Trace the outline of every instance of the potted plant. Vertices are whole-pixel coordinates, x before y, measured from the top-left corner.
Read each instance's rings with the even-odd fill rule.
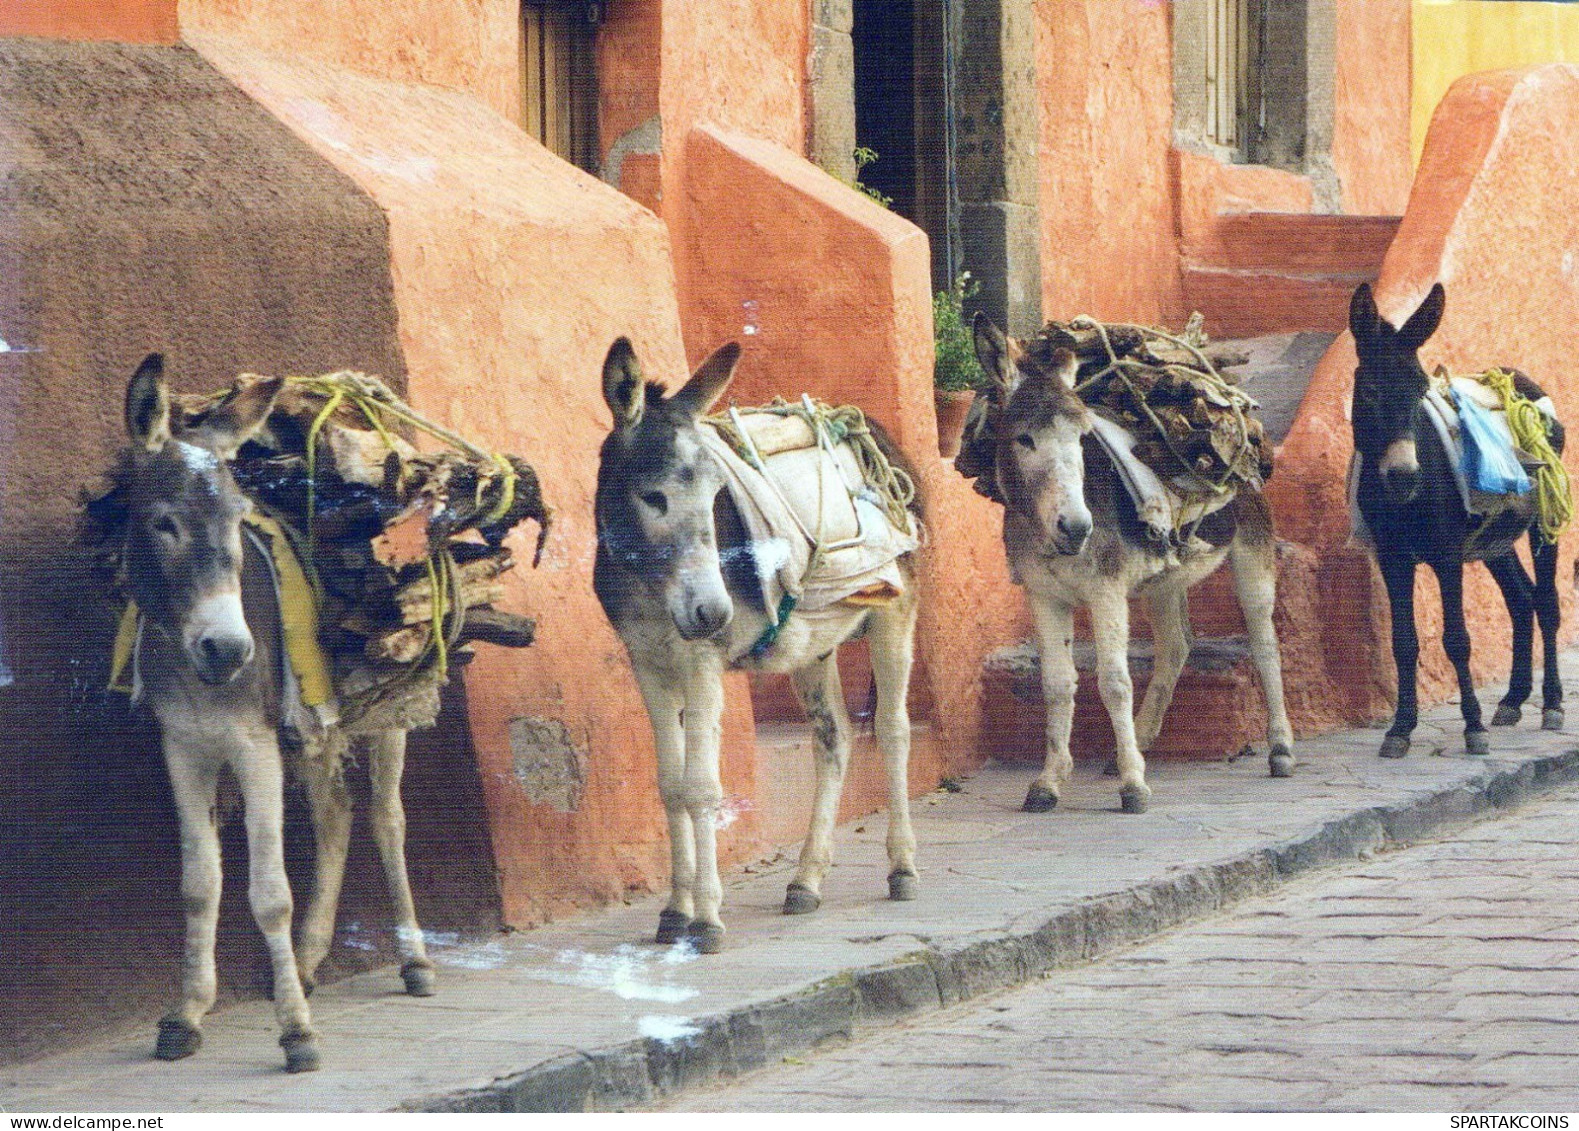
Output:
[[[940,455],[949,460],[958,454],[964,423],[977,389],[984,388],[985,378],[977,361],[972,336],[963,314],[964,302],[978,294],[980,286],[967,271],[960,273],[948,290],[935,293],[933,304],[935,350],[934,372],[935,398]]]

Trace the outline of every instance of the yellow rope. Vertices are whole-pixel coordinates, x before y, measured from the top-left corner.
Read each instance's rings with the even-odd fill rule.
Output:
[[[1514,440],[1519,448],[1542,462],[1534,477],[1537,516],[1542,536],[1547,543],[1555,543],[1573,517],[1573,503],[1568,474],[1559,455],[1552,447],[1548,434],[1548,418],[1535,403],[1517,392],[1512,373],[1501,369],[1491,369],[1475,378],[1500,396]]]

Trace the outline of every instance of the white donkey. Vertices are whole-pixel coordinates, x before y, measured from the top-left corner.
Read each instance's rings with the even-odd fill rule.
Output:
[[[899,559],[903,593],[886,604],[868,608],[843,604],[787,617],[772,635],[756,558],[775,549],[753,543],[726,486],[726,473],[703,430],[701,418],[725,391],[741,351],[734,342],[718,350],[672,398],[659,385],[644,383],[633,348],[624,337],[613,344],[603,367],[603,388],[615,425],[602,447],[595,509],[599,543],[593,584],[604,610],[627,647],[654,731],[660,792],[669,822],[673,894],[657,925],[659,943],[688,937],[703,954],[721,950],[724,934],[715,833],[722,794],[719,767],[725,669],[787,672],[813,725],[817,774],[813,818],[784,906],[786,915],[815,911],[831,857],[831,839],[848,759],[851,732],[838,675],[835,649],[848,640],[869,634],[877,696],[875,729],[885,762],[889,795],[889,898],[913,899],[917,888],[908,794],[910,727],[906,701],[916,615],[915,576],[908,556]],[[904,467],[896,450],[877,434],[890,461]]]
[[[1092,411],[1074,391],[1077,363],[1073,354],[1059,349],[1043,364],[979,313],[973,323],[978,360],[993,383],[989,412],[996,443],[993,472],[1005,511],[1003,537],[1011,567],[1028,594],[1038,634],[1047,718],[1045,767],[1026,795],[1026,811],[1052,810],[1073,767],[1070,742],[1077,678],[1071,650],[1075,607],[1089,608],[1097,657],[1097,682],[1117,739],[1116,758],[1124,812],[1144,812],[1150,796],[1142,753],[1156,738],[1191,646],[1187,591],[1230,559],[1252,653],[1269,708],[1270,775],[1283,778],[1293,773],[1292,732],[1285,710],[1279,651],[1272,621],[1276,578],[1275,542],[1270,512],[1262,495],[1241,486],[1234,502],[1202,520],[1191,539],[1170,556],[1150,542],[1109,455],[1092,436]],[[1132,717],[1133,692],[1128,660],[1130,595],[1145,595],[1152,618],[1155,666],[1138,718]]]
[[[225,463],[264,424],[283,381],[270,378],[240,386],[188,431],[174,425],[161,357],[147,357],[128,385],[125,413],[132,444],[114,475],[128,505],[124,555],[127,584],[142,616],[136,662],[137,680],[158,721],[181,827],[182,885],[186,914],[181,1004],[160,1022],[156,1056],[172,1060],[193,1054],[201,1044],[200,1024],[216,997],[215,940],[221,885],[221,856],[216,813],[217,784],[223,767],[231,768],[243,796],[250,865],[249,900],[272,959],[274,999],[288,1071],[316,1070],[320,1060],[303,989],[330,946],[352,815],[339,764],[347,737],[334,728],[308,740],[299,769],[306,781],[317,843],[315,892],[302,931],[299,967],[290,936],[293,903],[283,862],[283,766],[278,737],[283,694],[281,621],[269,561],[241,524],[251,508]],[[404,817],[398,793],[406,742],[403,729],[366,736],[373,786],[373,825],[397,914],[397,936],[408,993],[432,993],[432,970],[418,929],[404,862]]]

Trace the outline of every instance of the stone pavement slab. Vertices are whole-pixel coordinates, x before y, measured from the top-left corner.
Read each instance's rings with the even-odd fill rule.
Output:
[[[1374,860],[1308,875],[1277,890],[1083,967],[858,1037],[851,1045],[788,1060],[739,1080],[664,1098],[668,1111],[842,1111],[868,1105],[875,1090],[891,1111],[931,1111],[943,1102],[1010,1111],[1141,1110],[1572,1112],[1579,1106],[1579,974],[1569,951],[1513,969],[1503,951],[1550,919],[1579,920],[1579,910],[1554,886],[1570,862],[1548,853],[1550,830],[1579,823],[1579,789],[1567,788],[1513,813]],[[1418,881],[1449,860],[1485,894],[1510,888],[1491,857],[1461,852],[1468,843],[1497,843],[1500,862],[1517,861],[1529,870],[1514,891],[1526,914],[1506,917],[1506,935],[1452,937],[1464,950],[1444,965],[1430,948],[1443,923],[1474,919],[1481,902],[1467,889],[1448,896],[1421,890]],[[1202,966],[1259,961],[1245,953],[1256,940],[1276,940],[1291,960],[1270,984],[1225,987],[1202,982]],[[1414,968],[1424,989],[1406,992],[1349,978],[1358,957],[1395,943],[1393,965]],[[1374,937],[1339,934],[1347,902],[1384,896],[1394,905],[1387,934]],[[1356,898],[1348,878],[1365,874],[1372,894]]]
[[[151,1060],[152,1030],[113,1034],[91,1047],[0,1070],[0,1110],[575,1110],[638,1107],[681,1089],[745,1072],[873,1027],[953,1004],[1091,959],[1264,892],[1305,871],[1420,840],[1579,777],[1579,747],[1572,736],[1524,728],[1494,731],[1492,758],[1465,757],[1454,707],[1428,712],[1408,760],[1378,760],[1379,731],[1354,732],[1297,743],[1301,766],[1292,780],[1267,778],[1264,758],[1152,767],[1153,807],[1143,816],[1118,813],[1116,782],[1082,766],[1058,810],[1044,815],[1018,811],[1032,771],[990,766],[953,793],[930,793],[914,805],[923,890],[914,903],[887,902],[882,815],[842,827],[820,912],[787,919],[779,910],[792,867],[786,861],[735,874],[725,890],[726,950],[712,958],[650,943],[662,897],[480,942],[433,939],[439,994],[426,1000],[405,998],[394,970],[377,971],[321,987],[311,1000],[325,1063],[316,1075],[285,1076],[268,1002],[246,1003],[212,1015],[198,1056],[171,1064]],[[1383,944],[1344,969],[1353,990],[1378,987],[1417,992],[1452,988],[1463,949],[1501,938],[1508,993],[1530,989],[1524,974],[1554,962],[1579,968],[1572,918],[1506,909],[1506,923],[1483,886],[1471,893],[1477,918],[1457,926],[1436,921],[1406,944]],[[1311,987],[1312,956],[1289,951],[1279,912],[1254,939],[1222,936],[1223,953],[1191,964],[1193,984],[1222,991],[1268,985]],[[1391,936],[1397,890],[1361,868],[1334,894],[1332,951],[1343,951],[1341,935]],[[1465,838],[1452,851],[1518,883],[1535,859],[1499,860],[1494,836]],[[1579,884],[1579,865],[1557,863],[1565,835],[1555,823],[1531,851],[1570,871],[1553,882]],[[1453,857],[1430,864],[1416,881],[1454,888]],[[1374,1017],[1333,1015],[1344,1039],[1369,1034]],[[1154,976],[1146,964],[1120,961],[1110,965],[1142,987]],[[1156,1094],[1158,1106],[1178,1105],[1203,1092],[1182,1087]],[[1101,1088],[1069,1080],[1068,1098],[1101,1102]],[[1551,1035],[1535,1028],[1496,1038],[1510,1046]],[[1509,1061],[1505,1082],[1538,1088]],[[1531,1012],[1531,1026],[1566,1020]],[[1203,1013],[1203,1029],[1227,1023]],[[1093,1039],[1106,1031],[1093,1013]]]

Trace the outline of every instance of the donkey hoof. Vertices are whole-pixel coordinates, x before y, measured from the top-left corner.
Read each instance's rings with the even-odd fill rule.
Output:
[[[1118,759],[1114,758],[1108,760],[1105,764],[1102,773],[1102,777],[1113,778],[1118,777],[1120,773],[1117,760]]]
[[[1559,731],[1563,729],[1564,723],[1564,711],[1560,708],[1547,708],[1542,710],[1542,720],[1541,729],[1547,731]]]
[[[1033,784],[1029,789],[1023,805],[1023,811],[1034,813],[1047,812],[1052,810],[1056,807],[1058,800],[1057,795],[1047,788],[1039,784]]]
[[[722,925],[693,920],[687,927],[685,937],[699,954],[709,955],[719,953],[723,948],[725,930]]]
[[[1402,758],[1407,755],[1410,745],[1410,740],[1407,736],[1387,735],[1384,739],[1378,755],[1383,758],[1394,759]]]
[[[1272,748],[1269,757],[1269,768],[1270,776],[1274,778],[1288,778],[1293,776],[1295,765],[1295,759],[1291,752],[1285,746],[1277,745]]]
[[[293,1073],[316,1071],[320,1068],[320,1058],[315,1034],[310,1031],[293,1031],[283,1034],[279,1043],[285,1052],[286,1072]]]
[[[783,910],[784,915],[807,914],[816,911],[820,906],[820,896],[809,888],[797,883],[792,883],[787,887]]]
[[[1135,814],[1141,814],[1147,811],[1150,795],[1149,788],[1143,785],[1125,786],[1120,792],[1121,810],[1126,813]]]
[[[1522,710],[1520,706],[1509,704],[1500,704],[1497,708],[1491,722],[1491,726],[1514,726],[1520,721]]]
[[[679,941],[686,933],[691,921],[688,915],[670,908],[665,908],[660,914],[655,941],[660,944],[668,945]]]
[[[430,962],[414,961],[403,966],[400,972],[407,995],[415,997],[433,996],[435,992],[435,972]]]
[[[919,881],[915,873],[907,871],[899,871],[888,875],[889,897],[890,901],[910,901],[916,899],[919,892]]]
[[[184,1018],[171,1013],[159,1021],[155,1055],[158,1059],[172,1061],[191,1056],[198,1051],[202,1043],[202,1032]]]
[[[1465,733],[1465,743],[1467,753],[1473,756],[1486,756],[1490,754],[1489,734],[1484,730],[1479,730]]]

